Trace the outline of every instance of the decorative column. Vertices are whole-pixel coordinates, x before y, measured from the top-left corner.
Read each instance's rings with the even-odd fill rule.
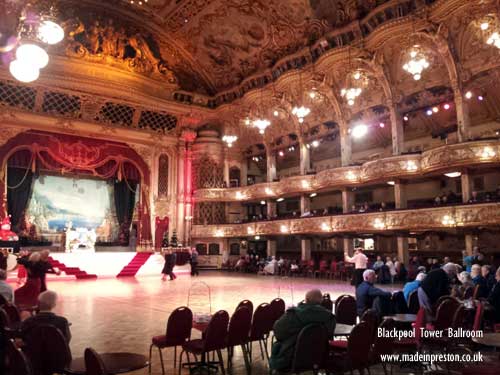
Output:
[[[268,239],[267,242],[267,255],[270,256],[276,256],[277,250],[277,242],[276,240]]]
[[[348,128],[347,124],[342,125],[344,126],[340,126],[340,132],[341,154],[341,165],[343,166],[347,166],[351,164],[352,160],[352,146],[350,134],[348,132]]]
[[[471,198],[471,189],[470,176],[467,170],[464,170],[461,175],[461,181],[462,199],[463,203],[468,203]]]
[[[300,138],[299,140],[300,158],[300,174],[302,175],[306,175],[311,169],[310,153],[310,149],[307,146],[304,139]]]
[[[277,205],[276,201],[271,200],[267,200],[266,204],[267,208],[267,214],[268,218],[276,217],[277,215]]]
[[[179,140],[178,175],[178,199],[177,222],[177,236],[183,245],[188,243],[190,239],[189,232],[190,234],[193,214],[193,203],[192,194],[193,190],[192,181],[192,145],[196,137],[196,133],[192,130],[184,130]]]
[[[466,234],[465,237],[465,248],[467,255],[472,255],[473,253],[474,242],[474,238],[472,234]]]
[[[267,171],[267,181],[270,182],[276,181],[275,180],[277,176],[276,161],[276,156],[272,151],[270,146],[266,144],[266,151]]]
[[[397,180],[394,186],[394,187],[395,209],[403,209],[407,208],[407,198],[406,189],[407,185],[402,182],[403,181]]]
[[[228,159],[227,148],[226,146],[225,149],[224,156],[225,154],[224,161],[224,168],[223,172],[224,176],[224,181],[226,185],[229,189],[230,185],[230,177],[229,168],[230,170],[229,164],[230,164]]]
[[[471,124],[469,110],[467,101],[464,97],[459,87],[455,86],[453,88],[457,119],[457,128],[458,138],[459,142],[464,142],[468,140],[470,136],[470,128]]]
[[[304,239],[301,239],[301,260],[310,260],[311,258],[311,240],[306,238],[302,238]]]
[[[354,246],[352,238],[345,238],[344,236],[343,241],[343,249],[345,254],[347,252],[349,256],[352,256],[353,254]]]
[[[351,209],[354,203],[354,195],[349,189],[345,188],[342,191],[342,201],[343,213],[347,213],[351,212]]]
[[[395,105],[391,99],[388,103],[390,111],[391,130],[392,140],[392,151],[393,155],[399,155],[403,152],[404,146],[404,137],[403,118],[402,114],[398,110],[396,104]]]
[[[398,236],[397,239],[397,252],[399,261],[400,261],[407,266],[409,261],[409,260],[408,237]]]
[[[241,174],[240,175],[241,180],[240,183],[241,186],[247,186],[248,180],[248,161],[245,159],[243,159],[240,170]]]
[[[311,201],[310,197],[306,195],[302,195],[300,198],[300,206],[301,214],[303,214],[311,211],[310,210]]]

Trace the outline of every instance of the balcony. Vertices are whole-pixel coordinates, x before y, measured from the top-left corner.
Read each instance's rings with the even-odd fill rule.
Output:
[[[245,237],[259,235],[295,235],[299,234],[332,235],[338,233],[372,233],[392,231],[408,231],[441,230],[482,226],[495,226],[500,224],[500,203],[493,203],[470,204],[419,209],[390,211],[359,214],[351,214],[306,218],[266,221],[242,224],[208,225],[193,225],[192,238],[211,238],[218,237],[222,238]]]
[[[395,156],[367,162],[360,166],[353,166],[330,169],[319,172],[314,175],[298,176],[283,179],[279,182],[263,183],[245,187],[233,188],[199,189],[194,192],[194,197],[197,202],[221,201],[228,202],[274,199],[283,196],[295,194],[306,194],[320,190],[332,190],[369,183],[375,183],[394,179],[407,178],[448,171],[454,168],[460,168],[478,165],[492,165],[500,162],[500,140],[481,140],[443,146],[419,154]]]

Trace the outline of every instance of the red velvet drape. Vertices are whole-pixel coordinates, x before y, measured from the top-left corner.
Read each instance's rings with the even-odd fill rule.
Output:
[[[30,131],[16,135],[0,147],[0,162],[2,167],[0,171],[0,186],[5,187],[7,161],[12,166],[32,168],[33,171],[40,169],[65,174],[87,174],[100,178],[106,179],[115,177],[121,180],[125,179],[140,183],[141,188],[139,218],[138,240],[151,241],[151,227],[149,202],[150,180],[150,171],[143,159],[131,148],[126,144],[68,135],[34,131]],[[0,188],[0,213],[6,215],[6,195],[5,188]]]

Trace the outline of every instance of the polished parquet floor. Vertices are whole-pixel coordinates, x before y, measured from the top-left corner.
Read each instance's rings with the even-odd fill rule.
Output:
[[[212,312],[223,309],[232,314],[239,301],[250,298],[254,306],[280,296],[289,304],[301,302],[306,291],[313,288],[319,288],[324,292],[330,293],[333,299],[344,293],[354,294],[354,288],[346,282],[297,278],[284,278],[209,271],[195,278],[183,274],[174,281],[161,281],[159,277],[115,278],[86,281],[49,280],[48,288],[59,293],[60,299],[56,312],[68,318],[72,325],[71,349],[74,357],[81,357],[85,348],[90,346],[99,352],[130,351],[147,355],[152,336],[163,334],[168,316],[177,307],[188,304],[188,296],[191,289],[189,305],[195,313],[209,312],[209,301],[202,285],[192,283],[203,282],[210,287]],[[258,344],[254,344],[254,355],[253,374],[268,374],[266,363],[259,358]],[[240,350],[236,349],[232,374],[246,374]],[[167,374],[178,374],[173,368],[173,348],[165,352]],[[153,374],[162,374],[157,351],[153,356]],[[138,374],[147,374],[146,369],[134,372]],[[198,337],[199,333],[193,329],[193,336]],[[188,370],[183,370],[182,374],[187,374]]]

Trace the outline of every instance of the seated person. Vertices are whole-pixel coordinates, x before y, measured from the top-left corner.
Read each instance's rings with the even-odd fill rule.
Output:
[[[490,265],[484,265],[481,267],[481,271],[482,277],[486,280],[486,284],[488,292],[489,293],[492,289],[496,282],[495,278],[495,274],[493,273]]]
[[[7,276],[6,270],[0,269],[0,296],[2,296],[7,302],[14,303],[14,292],[13,287],[6,282]]]
[[[374,287],[374,284],[376,277],[375,271],[368,269],[363,272],[363,281],[356,289],[356,300],[358,317],[362,315],[366,309],[374,308],[380,316],[388,315],[390,308],[389,304],[392,295],[390,292]],[[378,299],[378,301],[374,300]]]
[[[481,266],[477,264],[473,264],[471,270],[471,276],[474,286],[479,286],[479,288],[478,292],[476,296],[478,298],[485,298],[488,296],[488,292],[486,279],[484,279],[481,273]]]
[[[412,292],[417,290],[421,283],[424,279],[426,275],[425,273],[418,273],[414,281],[408,282],[404,285],[403,292],[405,299],[408,304],[409,301],[409,297]]]
[[[500,323],[500,267],[499,267],[496,272],[495,276],[496,282],[491,291],[488,297],[488,301],[491,306],[493,307],[494,311],[494,315],[495,323]]]
[[[32,328],[41,325],[51,325],[59,329],[69,343],[71,339],[71,335],[68,322],[66,318],[59,316],[52,312],[57,303],[57,293],[48,290],[41,293],[38,298],[39,313],[30,317],[22,322],[21,327],[22,336],[24,335]]]
[[[451,295],[456,298],[463,299],[466,290],[471,287],[473,288],[474,286],[472,279],[470,275],[467,271],[462,271],[462,272],[458,274],[457,278],[461,285],[455,285],[453,286]]]
[[[273,344],[271,356],[269,362],[270,368],[274,370],[282,370],[289,369],[291,366],[298,334],[306,326],[312,324],[319,324],[324,326],[324,328],[328,333],[328,337],[332,337],[335,326],[335,316],[329,311],[321,306],[323,296],[320,290],[310,290],[305,297],[305,303],[298,305],[300,306],[290,308],[286,312],[274,325],[274,333],[277,341]]]
[[[374,271],[378,272],[377,271],[384,265],[384,263],[381,256],[377,256],[377,258],[375,262],[374,262],[372,267]]]
[[[427,312],[432,312],[433,306],[441,296],[450,295],[450,280],[456,277],[457,271],[456,265],[452,263],[447,263],[442,268],[431,270],[422,282],[420,287],[418,289],[419,304],[427,310]]]

